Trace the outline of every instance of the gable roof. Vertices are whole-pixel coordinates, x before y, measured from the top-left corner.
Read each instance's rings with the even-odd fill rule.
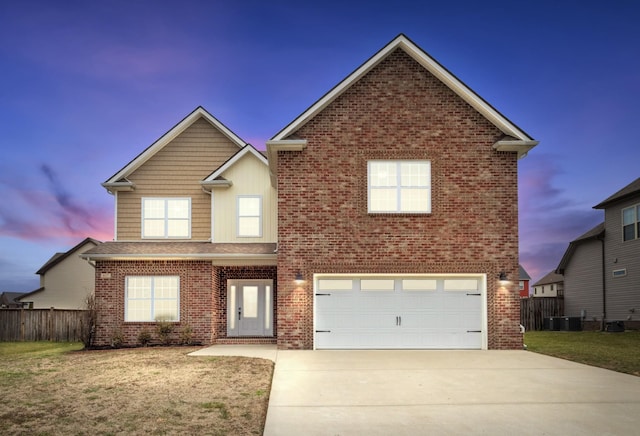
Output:
[[[617,201],[621,201],[638,194],[640,194],[640,178],[638,178],[632,182],[592,208],[597,209],[604,209],[613,203]]]
[[[535,283],[534,286],[563,282],[564,278],[563,275],[560,274],[553,270],[546,275]]]
[[[560,262],[555,272],[559,274],[564,274],[565,269],[569,262],[578,245],[584,242],[591,240],[595,240],[600,239],[604,236],[605,230],[605,224],[606,223],[602,222],[582,235],[575,239],[576,240],[571,241]]]
[[[364,63],[274,136],[270,141],[279,141],[284,139],[303,125],[321,111],[353,84],[370,71],[396,49],[402,49],[416,61],[479,112],[507,136],[511,137],[509,142],[518,143],[522,150],[518,153],[524,153],[537,144],[528,134],[514,124],[449,71],[402,33],[400,34]]]
[[[102,184],[108,191],[121,190],[130,190],[133,184],[125,179],[159,151],[200,118],[203,118],[217,129],[230,140],[240,148],[248,144],[240,138],[201,106],[199,106],[162,136],[138,155],[124,167]]]
[[[218,186],[221,187],[228,187],[232,185],[232,182],[221,177],[223,173],[242,159],[245,155],[250,154],[254,155],[256,158],[266,166],[268,166],[267,157],[262,153],[250,144],[248,144],[231,157],[217,169],[204,179],[201,183],[205,188],[210,188]]]
[[[275,187],[277,175],[277,159],[278,151],[302,151],[306,146],[306,140],[294,139],[286,139],[324,109],[361,78],[397,49],[401,49],[421,65],[506,135],[492,146],[498,151],[517,152],[519,158],[525,157],[529,150],[539,143],[513,123],[438,62],[402,33],[395,38],[344,79],[290,123],[281,130],[266,144],[272,183]]]
[[[101,241],[88,237],[87,237],[68,251],[63,253],[56,253],[35,273],[40,275],[44,274],[53,267],[71,255],[87,243],[91,243],[95,246],[101,244]]]
[[[531,280],[531,278],[526,271],[522,266],[523,265],[519,265],[519,280]]]

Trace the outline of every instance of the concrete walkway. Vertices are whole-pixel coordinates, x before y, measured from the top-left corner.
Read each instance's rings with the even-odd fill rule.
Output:
[[[308,435],[409,435],[425,434],[442,435],[563,435],[638,434],[640,427],[640,378],[524,351],[415,351],[411,350],[371,351],[278,351],[265,429],[265,436]]]

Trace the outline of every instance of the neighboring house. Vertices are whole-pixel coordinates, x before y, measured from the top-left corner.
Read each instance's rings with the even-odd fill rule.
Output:
[[[520,298],[528,298],[529,296],[530,289],[529,285],[531,278],[523,267],[519,264],[519,286]]]
[[[24,295],[24,293],[10,292],[2,292],[0,295],[0,309],[15,308],[20,308],[24,305],[19,301],[16,300],[20,297]]]
[[[533,286],[533,297],[563,297],[564,293],[564,279],[562,275],[553,270],[536,282]]]
[[[85,252],[99,245],[101,242],[91,238],[86,238],[68,251],[63,253],[56,253],[36,272],[40,277],[40,287],[32,292],[23,295],[19,300],[24,306],[35,309],[47,309],[51,308],[62,309],[87,309],[87,297],[94,293],[95,269],[90,263],[79,256]]]
[[[594,207],[604,210],[605,221],[570,243],[556,271],[564,275],[565,293],[565,316],[582,317],[587,328],[604,328],[607,321],[624,321],[626,327],[640,328],[640,177]]]
[[[402,34],[388,44],[266,143],[268,160],[202,108],[198,108],[102,185],[116,197],[116,238],[84,254],[96,264],[96,296],[100,309],[96,344],[108,344],[114,332],[122,333],[126,343],[135,343],[138,333],[159,318],[174,320],[176,329],[189,325],[201,343],[275,343],[283,349],[342,348],[437,348],[518,349],[523,346],[519,326],[518,257],[517,162],[538,143],[486,102]]]

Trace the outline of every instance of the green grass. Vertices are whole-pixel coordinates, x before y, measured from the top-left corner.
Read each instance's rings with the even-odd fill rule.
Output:
[[[549,331],[530,331],[525,334],[525,343],[529,351],[535,352],[620,372],[640,376],[640,331],[628,331],[620,333],[596,332],[589,331],[579,332]]]
[[[81,350],[84,348],[82,343],[67,343],[49,342],[42,341],[40,342],[0,342],[0,357],[6,358],[17,357],[19,356],[21,359],[33,357],[38,358],[47,357],[51,357],[64,354],[71,351]]]

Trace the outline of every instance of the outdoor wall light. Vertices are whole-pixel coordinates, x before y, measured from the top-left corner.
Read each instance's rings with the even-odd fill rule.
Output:
[[[295,275],[295,283],[299,285],[303,283],[304,281],[304,279],[302,274],[299,270]]]
[[[508,280],[506,272],[502,271],[499,275],[499,281],[504,283],[505,282],[509,281]]]

